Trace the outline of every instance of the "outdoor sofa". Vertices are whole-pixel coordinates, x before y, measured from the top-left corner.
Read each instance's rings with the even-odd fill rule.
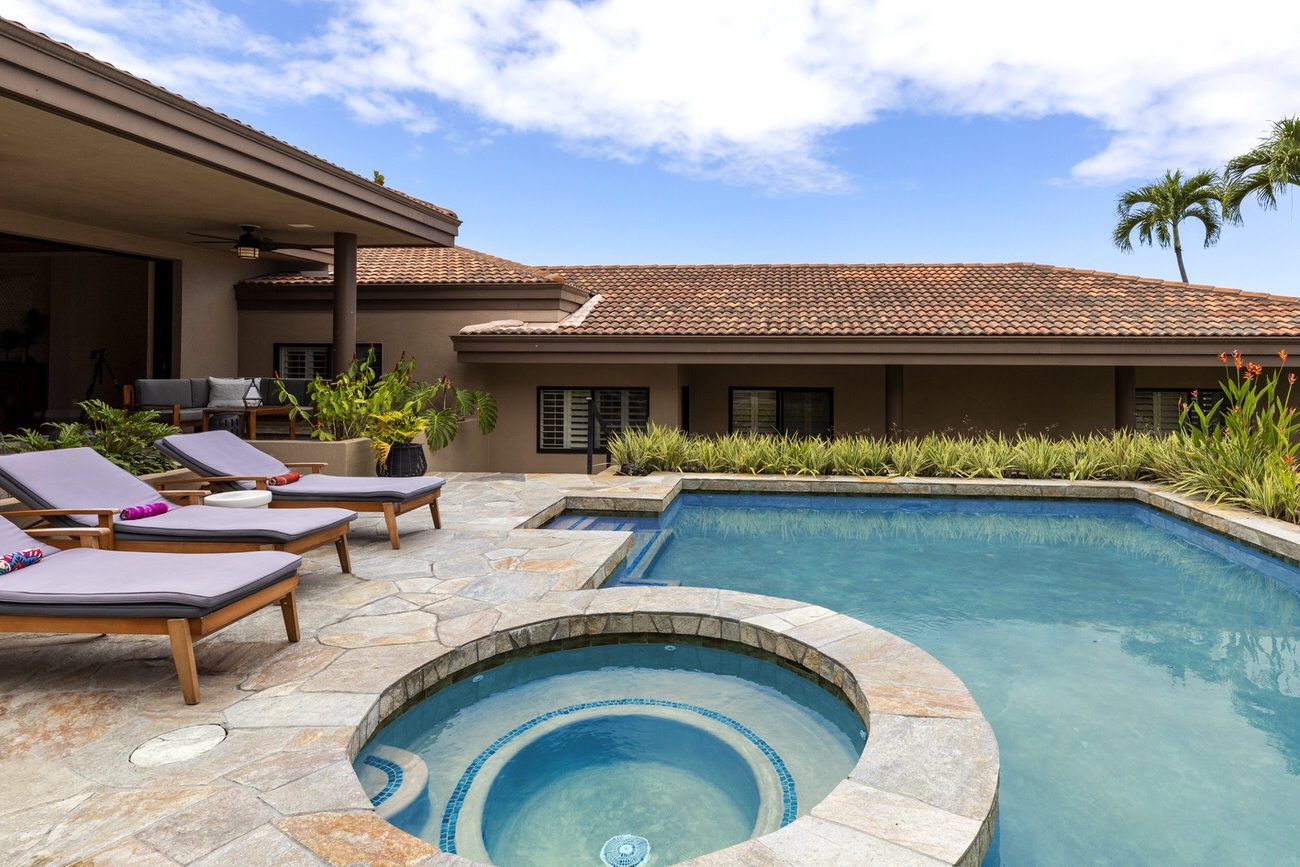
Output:
[[[105,547],[121,550],[198,553],[281,549],[296,554],[330,543],[335,544],[342,572],[351,572],[346,535],[350,523],[358,516],[354,511],[335,508],[316,508],[291,511],[169,504],[167,497],[200,500],[207,491],[159,491],[89,448],[73,448],[0,455],[0,486],[31,509],[56,510],[45,518],[51,525],[73,528],[97,525],[105,530]],[[158,514],[132,519],[132,512],[160,510]]]
[[[255,381],[258,397],[264,406],[284,406],[274,377],[229,378],[201,377],[184,379],[141,379],[123,386],[123,405],[126,410],[155,410],[162,420],[182,428],[198,430],[203,426],[204,411],[226,407],[242,407],[249,379]],[[311,379],[284,379],[281,380],[300,405],[310,410],[305,388]]]
[[[222,490],[263,489],[271,491],[271,507],[296,508],[329,505],[358,511],[383,513],[393,550],[401,548],[396,517],[428,505],[436,528],[441,528],[438,499],[446,480],[435,476],[403,477],[357,477],[328,475],[321,472],[323,463],[284,463],[226,431],[208,431],[199,433],[167,436],[154,442],[158,449],[195,473],[204,481]]]
[[[61,550],[34,539],[46,532],[79,536],[80,545],[94,544],[106,534],[98,527],[25,532],[4,518],[0,518],[0,560],[35,560],[30,551],[39,551],[39,560],[0,574],[0,632],[167,635],[185,703],[198,704],[200,697],[193,642],[273,603],[280,607],[289,642],[300,640],[295,594],[301,557],[276,551],[197,555],[111,551],[88,546]],[[22,511],[10,515],[25,516],[35,513]]]

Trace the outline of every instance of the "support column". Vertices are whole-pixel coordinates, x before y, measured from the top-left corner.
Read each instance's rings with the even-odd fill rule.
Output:
[[[900,365],[885,365],[885,423],[886,437],[891,440],[901,439],[904,429],[904,367]]]
[[[337,375],[347,369],[356,348],[357,288],[356,266],[357,262],[357,235],[350,233],[335,232],[334,237],[334,293],[333,324],[333,351],[332,374]]]
[[[1115,430],[1120,431],[1134,431],[1136,427],[1136,383],[1135,368],[1131,366],[1116,366],[1114,371],[1115,377]]]

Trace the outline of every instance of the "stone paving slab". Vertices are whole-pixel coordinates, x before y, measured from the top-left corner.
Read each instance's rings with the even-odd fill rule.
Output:
[[[0,863],[170,865],[470,865],[396,830],[375,816],[347,762],[382,717],[450,673],[494,653],[559,637],[621,631],[679,632],[751,643],[817,671],[870,717],[871,738],[855,773],[810,814],[774,834],[694,860],[700,865],[897,864],[977,863],[961,841],[987,842],[996,815],[997,742],[960,682],[920,650],[877,629],[815,606],[727,591],[648,587],[595,590],[628,550],[631,534],[535,530],[568,507],[656,512],[681,491],[714,490],[977,496],[1047,496],[1137,500],[1300,563],[1300,528],[1170,495],[1152,486],[1099,483],[657,475],[645,477],[440,473],[449,479],[440,504],[444,528],[435,531],[427,511],[401,516],[402,549],[392,551],[381,517],[363,515],[349,535],[355,574],[340,573],[332,549],[306,555],[299,594],[303,641],[287,645],[277,612],[263,611],[196,645],[202,703],[183,705],[165,639],[124,636],[0,635],[0,753],[7,783],[0,791]],[[189,726],[221,726],[227,737],[187,759],[144,768],[129,761],[138,746]]]

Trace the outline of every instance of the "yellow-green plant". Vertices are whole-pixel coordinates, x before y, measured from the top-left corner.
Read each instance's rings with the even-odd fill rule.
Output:
[[[376,351],[371,347],[364,358],[354,358],[346,371],[329,380],[319,376],[307,385],[306,393],[310,406],[305,407],[276,379],[281,396],[295,418],[311,424],[313,437],[322,441],[356,437],[370,437],[378,461],[385,464],[392,445],[410,443],[422,431],[431,449],[441,449],[454,440],[463,422],[476,418],[480,433],[487,434],[494,430],[498,417],[497,401],[488,392],[456,387],[446,376],[430,383],[415,379],[415,358],[403,353],[392,369],[380,375],[375,371]]]

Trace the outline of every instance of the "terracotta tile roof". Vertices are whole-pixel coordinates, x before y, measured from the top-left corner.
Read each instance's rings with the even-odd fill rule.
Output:
[[[364,247],[357,250],[357,285],[501,284],[558,283],[559,278],[537,269],[462,247],[396,247],[388,248]],[[321,274],[304,274],[295,272],[266,275],[241,281],[246,284],[265,285],[329,285],[331,280]]]
[[[1007,264],[741,265],[661,266],[578,266],[541,269],[562,276],[567,284],[601,296],[586,312],[580,323],[561,322],[553,333],[578,336],[926,336],[1197,337],[1300,336],[1300,299],[1027,263]],[[495,327],[477,326],[476,334],[519,330],[503,323]]]

